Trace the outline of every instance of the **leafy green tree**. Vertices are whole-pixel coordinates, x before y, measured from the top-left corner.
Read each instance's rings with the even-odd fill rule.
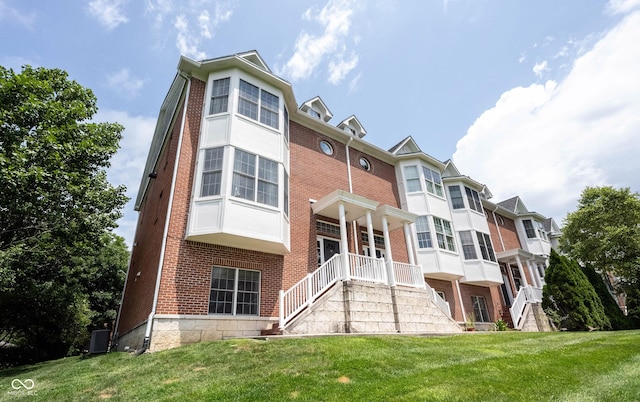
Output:
[[[591,328],[610,329],[611,325],[609,320],[605,314],[603,306],[596,292],[577,263],[564,256],[559,255],[552,249],[549,261],[549,266],[546,271],[545,278],[546,283],[543,289],[543,308],[552,312],[551,316],[560,317],[560,325],[570,330],[586,330]]]
[[[609,289],[605,283],[604,278],[591,267],[589,266],[582,266],[581,269],[595,290],[604,308],[606,316],[610,319],[612,329],[617,330],[631,329],[633,326],[631,320],[625,316],[615,300],[609,291]]]
[[[611,187],[587,187],[583,192],[579,201],[577,210],[568,214],[564,222],[563,234],[560,240],[561,250],[569,256],[585,265],[589,265],[599,272],[613,272],[620,280],[620,287],[627,295],[627,303],[633,307],[640,305],[640,299],[636,300],[634,295],[640,294],[638,287],[640,283],[640,194],[631,192],[629,188],[615,189]],[[629,314],[636,322],[640,323],[640,312],[632,307]]]
[[[58,69],[33,68],[26,65],[20,73],[0,67],[0,192],[0,318],[0,336],[20,346],[35,360],[62,356],[82,337],[91,319],[91,295],[86,286],[86,278],[91,275],[90,264],[79,262],[88,256],[94,256],[104,245],[104,234],[114,228],[126,201],[124,186],[113,187],[107,180],[105,170],[121,139],[122,126],[111,123],[93,123],[90,118],[97,112],[96,99],[92,91],[69,79],[67,73]]]

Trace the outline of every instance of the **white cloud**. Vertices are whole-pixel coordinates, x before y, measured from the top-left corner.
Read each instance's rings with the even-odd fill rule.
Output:
[[[127,0],[91,0],[88,5],[87,10],[89,14],[97,19],[103,26],[109,30],[116,28],[120,24],[128,22],[128,18],[123,13],[122,9]]]
[[[132,98],[138,95],[139,91],[143,87],[147,80],[136,78],[131,76],[128,68],[123,68],[112,74],[107,74],[107,85],[116,92],[123,95],[128,98]]]
[[[312,34],[302,31],[296,40],[294,53],[286,63],[276,69],[278,74],[290,78],[293,82],[309,78],[325,59],[330,59],[328,67],[329,71],[328,81],[334,84],[339,84],[351,70],[357,66],[358,58],[352,51],[346,56],[346,41],[350,35],[351,19],[357,5],[354,0],[330,0],[319,12],[313,8],[307,9],[303,15],[303,20],[317,21],[325,28],[321,35]]]
[[[181,54],[194,59],[199,60],[206,58],[206,53],[199,49],[200,41],[198,36],[190,31],[188,21],[184,14],[175,17],[174,26],[177,30],[176,45],[180,53]]]
[[[6,68],[10,68],[17,72],[22,71],[22,66],[29,65],[33,67],[38,67],[39,63],[33,60],[19,56],[7,56],[3,57],[0,57],[0,64]]]
[[[16,22],[21,25],[31,30],[34,28],[34,24],[36,20],[36,16],[35,12],[26,13],[16,8],[7,5],[5,1],[0,0],[0,21],[12,22]]]
[[[544,72],[549,70],[547,61],[545,59],[544,61],[536,63],[532,69],[535,75],[539,77],[541,77]]]
[[[528,207],[560,221],[576,207],[576,201],[585,186],[610,185],[618,187],[631,187],[634,192],[640,190],[640,160],[637,156],[640,152],[640,91],[640,46],[636,46],[640,33],[640,11],[627,16],[576,59],[568,75],[559,84],[549,80],[545,85],[536,84],[512,89],[504,93],[493,108],[484,112],[468,130],[467,134],[459,141],[453,159],[461,171],[487,184],[498,202],[514,195],[520,195]]]
[[[353,51],[347,60],[343,57],[336,61],[331,60],[328,66],[329,72],[329,76],[328,81],[332,84],[337,85],[346,77],[348,73],[356,67],[358,62],[358,57]]]
[[[194,0],[187,2],[174,2],[170,0],[147,0],[145,13],[154,19],[154,25],[160,36],[166,36],[168,31],[170,35],[175,35],[175,43],[178,50],[182,55],[199,60],[208,58],[203,46],[215,36],[215,32],[222,23],[229,21],[233,13],[233,5],[229,2],[220,2],[208,0]],[[165,19],[171,15],[173,19],[172,29],[164,26]],[[164,46],[156,46],[162,48]]]
[[[130,200],[123,209],[124,216],[118,221],[119,226],[114,232],[125,238],[127,245],[131,247],[135,233],[137,218],[137,212],[133,209],[143,171],[146,161],[147,154],[155,128],[156,118],[141,116],[131,116],[127,112],[114,110],[100,110],[94,117],[94,122],[116,122],[124,126],[123,137],[120,143],[120,150],[111,160],[111,166],[107,171],[108,180],[115,186],[123,184],[127,187],[126,193]]]
[[[607,6],[607,11],[612,14],[625,14],[635,9],[640,8],[640,0],[610,0]]]

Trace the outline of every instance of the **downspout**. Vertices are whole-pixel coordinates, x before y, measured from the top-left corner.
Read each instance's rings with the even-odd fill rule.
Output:
[[[492,213],[494,221],[499,237],[503,253],[505,250],[506,252],[505,247],[501,233],[500,228],[499,230],[499,225],[497,221],[495,211],[497,210],[498,206],[496,206],[495,210],[492,211]]]
[[[176,158],[167,210],[167,215],[162,240],[160,257],[158,266],[156,283],[154,293],[152,308],[147,320],[143,344],[141,349],[135,352],[136,355],[141,355],[149,348],[153,319],[155,315],[159,294],[160,284],[168,234],[168,230],[171,214],[173,200],[179,163],[185,123],[187,109],[191,82],[190,78],[184,75],[180,71],[180,75],[187,80],[187,87],[186,92],[179,138],[176,153]]]

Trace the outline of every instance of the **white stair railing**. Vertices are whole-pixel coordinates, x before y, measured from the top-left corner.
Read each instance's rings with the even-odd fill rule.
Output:
[[[381,259],[355,254],[349,253],[350,277],[352,279],[371,282],[383,283],[387,283],[387,276],[384,261]]]
[[[433,288],[431,288],[432,298],[435,304],[450,318],[452,317],[451,312],[450,306],[449,302],[445,301]]]
[[[342,259],[340,254],[335,254],[315,271],[309,274],[286,291],[281,290],[279,299],[280,305],[280,311],[279,324],[281,329],[297,314],[313,302],[315,298],[340,279],[343,275]]]
[[[422,273],[422,269],[419,265],[414,265],[393,261],[393,271],[395,279],[395,284],[421,288],[426,288],[424,278]]]
[[[527,304],[542,302],[542,289],[530,286],[520,288],[510,308],[510,311],[514,328],[518,329],[522,327],[521,321],[525,308]]]

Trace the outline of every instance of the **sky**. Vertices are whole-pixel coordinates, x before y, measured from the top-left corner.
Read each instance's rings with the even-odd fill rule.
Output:
[[[116,231],[131,246],[137,219],[133,206],[160,106],[174,77],[180,54],[199,61],[256,49],[275,74],[291,82],[298,105],[319,95],[334,115],[333,125],[355,114],[368,133],[364,140],[386,150],[411,134],[424,152],[442,161],[452,159],[461,172],[488,186],[495,203],[519,194],[528,209],[553,218],[560,224],[575,207],[585,186],[630,187],[632,191],[640,191],[640,0],[539,0],[531,3],[508,0],[227,0],[68,0],[63,2],[28,0],[0,0],[0,65],[19,71],[23,65],[64,69],[70,77],[97,94],[99,111],[93,120],[117,122],[125,127],[120,151],[114,156],[107,176],[114,185],[126,184],[129,201]]]

